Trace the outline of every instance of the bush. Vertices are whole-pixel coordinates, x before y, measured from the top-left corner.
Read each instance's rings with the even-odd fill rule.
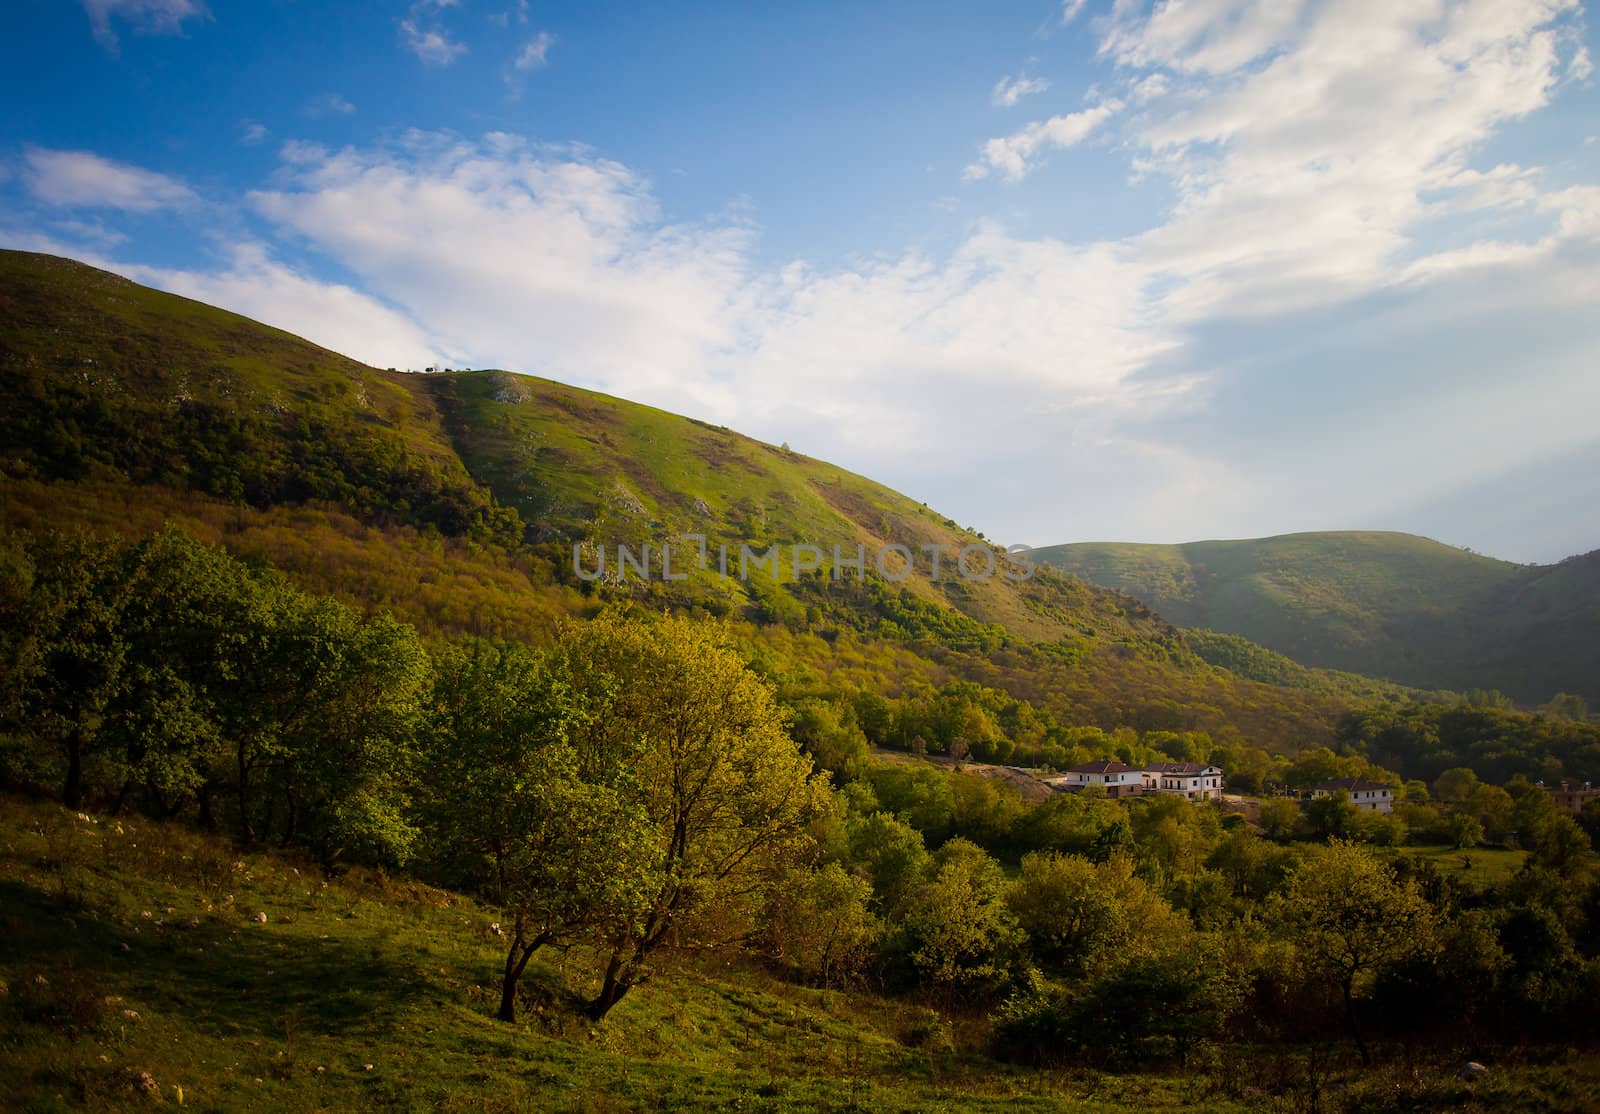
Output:
[[[818,869],[804,869],[791,873],[779,887],[767,914],[767,939],[773,957],[808,980],[830,985],[855,979],[871,959],[883,927],[868,907],[873,891],[869,881],[851,875],[835,862]]]
[[[1199,948],[1180,953],[1125,963],[1079,990],[1054,996],[1040,995],[1012,999],[1002,1009],[995,1029],[994,1050],[998,1057],[1014,1062],[1046,1067],[1084,1058],[1108,1067],[1144,1067],[1161,1061],[1184,1061],[1200,1042],[1220,1035],[1228,1018],[1241,1001],[1241,985],[1213,949]]]

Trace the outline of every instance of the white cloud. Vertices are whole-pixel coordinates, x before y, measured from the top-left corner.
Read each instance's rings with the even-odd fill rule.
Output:
[[[1580,82],[1587,80],[1594,73],[1594,66],[1587,46],[1580,43],[1573,52],[1572,56],[1567,68],[1567,79]]]
[[[1425,225],[1443,215],[1484,214],[1528,203],[1535,192],[1529,170],[1510,167],[1516,188],[1491,188],[1468,164],[1478,146],[1504,124],[1546,105],[1562,70],[1556,17],[1573,7],[1571,0],[1501,0],[1424,6],[1218,3],[1162,5],[1145,23],[1120,24],[1109,31],[1105,48],[1128,66],[1155,64],[1202,76],[1154,100],[1124,138],[1149,153],[1145,166],[1170,177],[1178,198],[1171,220],[1141,237],[1141,258],[1182,282],[1166,301],[1168,311],[1194,320],[1218,314],[1279,312],[1354,296],[1411,274],[1407,258],[1426,253]],[[1191,17],[1208,9],[1216,18],[1205,24]]]
[[[1046,91],[1051,87],[1048,80],[1028,77],[1023,75],[1013,78],[1008,75],[1000,80],[993,89],[990,100],[996,107],[1013,107],[1024,97]]]
[[[262,124],[258,122],[246,122],[241,129],[240,142],[247,145],[254,145],[263,142],[270,134],[268,129]]]
[[[421,368],[453,355],[405,315],[348,286],[314,280],[274,260],[265,245],[246,243],[233,247],[227,267],[211,272],[115,264],[109,267],[137,281],[218,306],[287,329],[325,347],[379,367]]]
[[[347,115],[355,112],[355,105],[338,93],[326,93],[317,96],[308,101],[304,110],[306,115],[313,118],[329,115]]]
[[[514,137],[497,133],[476,144],[445,136],[414,133],[393,149],[295,152],[291,186],[250,195],[257,211],[337,259],[375,291],[465,348],[476,363],[501,362],[513,367],[607,383],[666,383],[735,341],[748,231],[738,225],[664,225],[646,182],[619,164],[581,154],[530,150]]]
[[[412,19],[401,20],[400,28],[404,44],[427,66],[447,66],[468,51],[466,45],[452,39],[441,29],[436,27],[421,27]]]
[[[1031,169],[1030,160],[1044,150],[1054,148],[1063,149],[1076,145],[1090,136],[1123,107],[1120,101],[1110,100],[1081,111],[1033,123],[1011,135],[989,140],[983,146],[980,158],[967,167],[965,175],[969,180],[982,179],[997,171],[1009,181],[1019,180]]]
[[[1086,0],[1063,0],[1061,20],[1062,25],[1068,24],[1075,20],[1085,7]]]
[[[186,207],[198,200],[192,190],[174,178],[127,164],[115,162],[86,151],[54,150],[30,147],[24,151],[25,178],[29,191],[40,201],[54,207],[109,208],[141,213]]]
[[[159,34],[178,34],[185,20],[209,18],[209,12],[200,0],[83,0],[83,5],[89,17],[93,33],[97,41],[110,52],[115,53],[119,50],[119,40],[112,25],[113,17],[125,22],[138,33]]]
[[[1140,67],[1165,66],[1181,71],[1223,74],[1234,70],[1285,44],[1296,31],[1309,0],[1165,0],[1146,18],[1133,17],[1131,5],[1118,5],[1100,50],[1123,64]],[[1344,4],[1342,18],[1362,18],[1358,4]],[[1433,5],[1418,5],[1419,11]]]
[[[1084,415],[1186,406],[1193,379],[1134,384],[1131,376],[1172,344],[1139,297],[1144,277],[1118,246],[1021,241],[990,225],[976,230],[950,259],[940,262],[913,255],[831,272],[796,263],[769,274],[754,273],[747,262],[752,231],[738,223],[664,224],[648,184],[623,166],[576,151],[531,150],[515,137],[496,133],[475,144],[447,136],[414,134],[394,149],[296,153],[290,187],[252,194],[256,210],[360,276],[364,285],[426,325],[462,360],[552,375],[731,422],[776,439],[804,439],[811,450],[888,465],[913,447],[975,435],[1003,440],[1007,406],[1026,398],[1041,411],[1080,408]]]
[[[107,247],[114,247],[127,241],[128,237],[124,233],[107,227],[99,221],[62,220],[53,222],[53,227],[75,240]]]
[[[547,64],[549,52],[555,42],[555,37],[548,32],[542,32],[525,43],[515,59],[514,68],[520,71],[526,71],[541,68]]]

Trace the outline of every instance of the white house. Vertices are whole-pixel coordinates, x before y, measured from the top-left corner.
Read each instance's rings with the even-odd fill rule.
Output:
[[[1340,791],[1345,792],[1350,800],[1360,810],[1387,813],[1392,812],[1393,804],[1392,789],[1386,785],[1357,778],[1343,778],[1321,783],[1312,788],[1312,798],[1318,798],[1330,796]]]
[[[1166,762],[1147,765],[1141,770],[1144,788],[1148,792],[1181,794],[1192,800],[1220,800],[1223,790],[1223,772],[1220,767],[1209,764],[1181,762]]]
[[[1059,790],[1076,791],[1091,786],[1103,787],[1109,797],[1147,796],[1168,793],[1182,795],[1192,800],[1220,799],[1223,788],[1223,772],[1220,767],[1208,764],[1167,762],[1135,767],[1113,760],[1100,760],[1072,767],[1052,782]]]
[[[1140,793],[1143,788],[1143,777],[1140,769],[1115,761],[1096,761],[1069,768],[1056,783],[1059,788],[1074,791],[1090,786],[1104,787],[1108,796],[1117,797]]]

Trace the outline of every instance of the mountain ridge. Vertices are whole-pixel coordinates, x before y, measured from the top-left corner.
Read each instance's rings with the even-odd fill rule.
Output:
[[[429,631],[527,638],[607,604],[678,610],[740,622],[796,690],[843,681],[862,687],[980,683],[1052,709],[1062,722],[1242,734],[1278,750],[1331,739],[1335,722],[1350,707],[1409,701],[1419,695],[1386,683],[1259,662],[1241,673],[1218,667],[1163,617],[1134,598],[1041,568],[1031,579],[934,577],[926,546],[979,547],[1002,573],[1021,571],[999,547],[921,503],[847,470],[707,423],[547,379],[496,370],[413,375],[376,369],[242,317],[59,258],[0,252],[0,363],[5,370],[3,515],[9,529],[93,528],[112,533],[149,532],[172,520],[243,555],[276,562],[313,588],[395,611]],[[697,535],[714,545],[904,546],[914,559],[905,577],[805,575],[743,581],[695,568],[688,579],[586,580],[573,570],[575,549],[667,543]]]
[[[1600,551],[1576,555],[1552,565],[1522,565],[1396,531],[1326,531],[1164,545],[1140,543],[1070,543],[1031,549],[1033,558],[1135,596],[1180,626],[1241,636],[1309,666],[1353,671],[1426,688],[1503,690],[1527,705],[1548,700],[1558,692],[1577,693],[1595,701],[1600,650]]]

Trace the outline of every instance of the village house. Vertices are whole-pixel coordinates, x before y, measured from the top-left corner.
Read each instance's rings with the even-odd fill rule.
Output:
[[[1182,795],[1192,800],[1221,799],[1223,784],[1223,770],[1211,764],[1166,762],[1137,767],[1112,760],[1101,760],[1072,767],[1052,782],[1059,791],[1078,791],[1091,786],[1104,788],[1108,796],[1115,798],[1169,793]]]
[[[1551,797],[1554,803],[1560,808],[1575,815],[1579,814],[1588,802],[1600,798],[1600,788],[1595,787],[1589,782],[1578,783],[1564,780],[1556,787],[1545,786],[1543,782],[1539,783]]]
[[[1109,797],[1117,797],[1134,795],[1142,791],[1144,783],[1141,769],[1116,761],[1096,761],[1072,767],[1065,771],[1065,776],[1056,781],[1057,787],[1069,791],[1076,791],[1091,786],[1103,787]]]
[[[1392,788],[1387,785],[1352,777],[1323,782],[1313,786],[1311,794],[1313,798],[1329,797],[1340,791],[1345,792],[1350,800],[1358,809],[1386,813],[1392,812],[1393,806]]]
[[[1220,800],[1223,792],[1223,771],[1215,765],[1200,763],[1178,762],[1166,762],[1147,765],[1142,772],[1146,790],[1167,793],[1179,793],[1191,800]]]

